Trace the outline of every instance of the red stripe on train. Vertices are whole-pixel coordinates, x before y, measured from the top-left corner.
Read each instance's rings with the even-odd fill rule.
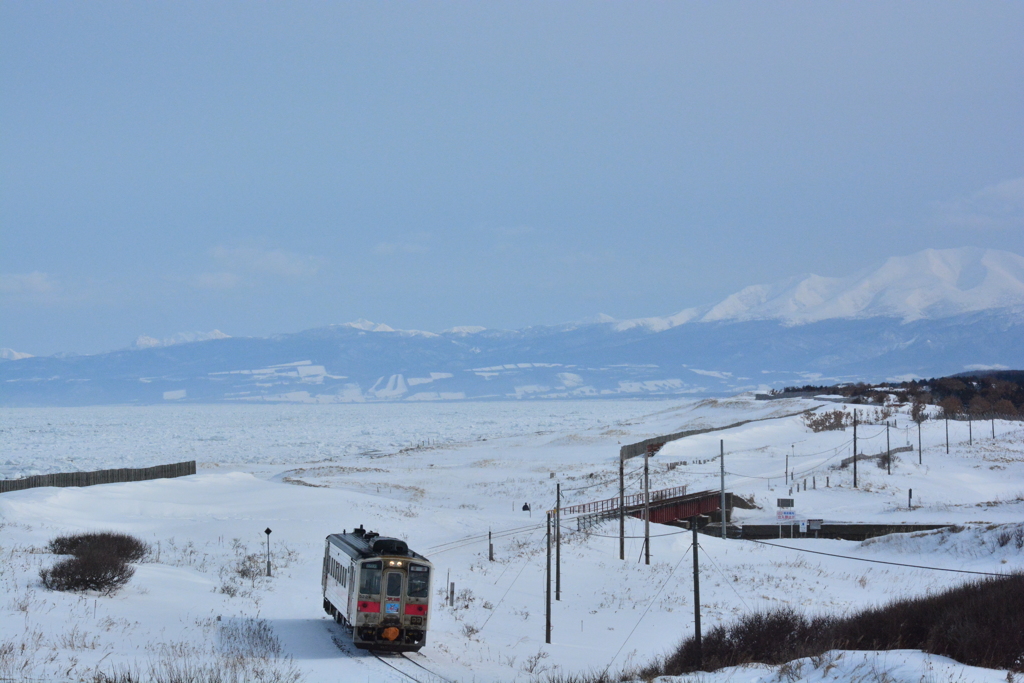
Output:
[[[362,601],[358,602],[357,611],[361,613],[380,613],[381,609],[380,602]]]
[[[428,605],[422,604],[407,604],[405,607],[405,615],[426,615],[428,607]]]

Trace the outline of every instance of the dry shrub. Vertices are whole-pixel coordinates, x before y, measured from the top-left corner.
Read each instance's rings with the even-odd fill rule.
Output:
[[[85,551],[106,553],[119,558],[126,562],[139,562],[151,551],[147,544],[133,536],[118,532],[93,532],[58,536],[49,542],[47,548],[50,553],[61,555],[77,555]]]
[[[73,556],[59,562],[49,569],[41,569],[39,576],[44,586],[50,590],[67,591],[82,591],[93,590],[109,595],[125,585],[134,574],[134,568],[128,563],[139,561],[149,553],[149,546],[141,540],[127,534],[115,532],[97,532],[58,536],[49,542],[47,548],[52,554]]]
[[[852,416],[841,410],[834,410],[820,413],[807,414],[803,417],[806,426],[816,433],[826,431],[830,431],[839,430],[852,425]]]
[[[80,591],[93,590],[109,595],[127,583],[134,574],[134,568],[122,559],[107,553],[95,551],[88,551],[60,561],[50,569],[40,569],[40,578],[44,586],[50,590],[67,591]]]
[[[704,636],[702,644],[703,662],[699,664],[697,647],[693,638],[686,639],[664,662],[650,665],[639,673],[644,680],[666,675],[674,676],[700,669],[708,671],[751,663],[780,664],[804,657],[818,656],[835,649],[861,650],[919,649],[932,654],[946,656],[968,665],[1024,672],[1024,594],[1024,573],[968,583],[939,594],[896,601],[885,606],[866,610],[848,617],[823,616],[810,619],[789,608],[749,614],[733,625],[715,627]]]
[[[230,619],[221,625],[218,642],[199,646],[186,643],[169,643],[159,647],[159,656],[149,661],[147,666],[116,666],[106,672],[97,672],[93,683],[301,683],[303,675],[290,656],[283,655],[283,647],[267,621],[260,619]]]

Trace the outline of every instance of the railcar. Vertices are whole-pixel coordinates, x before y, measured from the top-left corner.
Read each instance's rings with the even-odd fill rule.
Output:
[[[355,530],[326,536],[322,581],[324,610],[338,622],[351,630],[353,642],[359,648],[391,652],[417,651],[425,645],[429,624],[431,587],[433,566],[426,558],[410,549],[405,541],[365,530],[362,525]]]

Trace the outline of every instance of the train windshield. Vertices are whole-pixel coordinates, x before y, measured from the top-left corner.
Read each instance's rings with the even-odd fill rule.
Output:
[[[413,564],[409,566],[408,592],[408,596],[414,598],[428,598],[429,567]]]
[[[360,582],[360,593],[375,595],[379,595],[381,590],[382,561],[376,561],[364,563],[362,566]]]
[[[397,572],[389,572],[387,576],[386,587],[386,596],[389,598],[400,598],[402,593],[402,575]]]

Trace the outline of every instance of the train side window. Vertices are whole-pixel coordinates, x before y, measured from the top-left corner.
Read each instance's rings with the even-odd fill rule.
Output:
[[[381,590],[382,561],[366,562],[362,566],[360,581],[360,593],[374,595],[379,595]]]
[[[413,564],[409,566],[408,591],[408,596],[414,598],[427,598],[429,587],[429,567]]]

